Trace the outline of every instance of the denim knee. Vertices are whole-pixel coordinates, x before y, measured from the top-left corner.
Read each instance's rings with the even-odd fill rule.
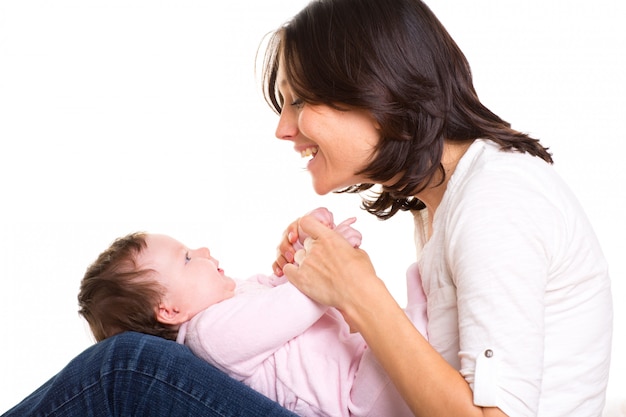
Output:
[[[64,369],[15,407],[7,412],[3,417],[24,416],[62,416],[66,417],[105,416],[149,416],[153,417],[178,416],[294,416],[279,405],[228,376],[192,354],[187,347],[165,339],[137,333],[127,332],[102,341],[87,349],[68,364]]]

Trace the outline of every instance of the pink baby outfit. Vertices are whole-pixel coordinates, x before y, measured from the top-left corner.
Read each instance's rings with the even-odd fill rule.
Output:
[[[291,284],[274,276],[257,275],[239,283],[236,296],[209,307],[181,326],[177,341],[186,345],[197,355],[236,379],[269,397],[300,416],[358,416],[399,417],[412,415],[383,370],[369,350],[360,334],[351,333],[341,314],[335,309],[318,304],[303,294]],[[422,332],[426,323],[417,323]],[[420,318],[426,313],[408,315]]]
[[[283,277],[257,275],[238,283],[235,296],[209,307],[181,326],[177,341],[186,345],[197,355],[228,374],[301,416],[398,417],[413,416],[360,334],[351,332],[339,310],[316,303],[298,290]],[[410,267],[407,273],[408,288],[410,292],[407,314],[422,333],[426,335],[426,301],[417,267]],[[350,226],[356,219],[349,219],[335,226],[332,214],[326,208],[319,208],[309,213],[330,228],[334,229],[356,248],[361,244],[361,234]],[[306,236],[301,230],[294,249],[301,249]]]

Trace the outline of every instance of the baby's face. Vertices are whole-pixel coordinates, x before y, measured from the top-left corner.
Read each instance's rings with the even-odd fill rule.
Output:
[[[235,281],[225,275],[217,260],[212,257],[208,248],[202,248],[191,250],[176,240],[166,235],[150,234],[146,238],[147,247],[141,252],[137,259],[140,268],[149,268],[156,271],[156,279],[164,287],[165,291],[158,314],[159,321],[169,324],[179,324],[185,322],[201,311],[214,304],[234,296]]]

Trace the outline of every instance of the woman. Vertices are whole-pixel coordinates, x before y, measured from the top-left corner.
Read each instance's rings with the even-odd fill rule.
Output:
[[[326,0],[313,2],[275,34],[266,62],[266,95],[280,115],[276,136],[294,142],[296,151],[313,157],[308,165],[317,194],[339,190],[376,192],[374,199],[364,201],[365,209],[384,219],[402,210],[415,214],[420,270],[428,299],[430,344],[418,333],[379,279],[366,253],[345,243],[340,237],[305,216],[287,229],[275,267],[311,298],[339,309],[354,329],[362,334],[416,416],[525,415],[582,416],[601,415],[608,373],[612,314],[609,280],[600,247],[576,200],[550,168],[551,156],[537,141],[514,130],[480,103],[472,86],[469,67],[462,53],[427,7],[417,0]],[[150,336],[127,333],[96,344],[7,415],[286,415],[290,413],[195,358],[184,347]],[[295,255],[289,244],[297,238],[297,224],[311,237],[299,267],[291,264]]]
[[[609,277],[602,252],[580,205],[551,167],[552,156],[537,140],[517,131],[481,104],[473,87],[469,65],[457,46],[427,6],[416,0],[327,0],[312,3],[273,36],[266,60],[266,99],[280,115],[276,136],[293,143],[296,151],[313,156],[307,165],[316,193],[375,191],[364,198],[364,209],[385,220],[402,210],[414,213],[421,275],[428,302],[428,343],[417,331],[379,279],[365,252],[345,245],[335,233],[318,227],[306,216],[288,227],[274,268],[314,300],[338,308],[355,331],[360,331],[415,415],[564,416],[601,415],[609,368],[612,312]],[[298,224],[311,238],[299,267],[292,264]]]

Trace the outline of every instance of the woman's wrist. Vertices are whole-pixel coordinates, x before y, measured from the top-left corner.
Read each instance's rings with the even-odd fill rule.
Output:
[[[358,291],[352,291],[346,295],[343,304],[337,307],[352,330],[357,331],[362,333],[362,329],[369,329],[374,326],[381,316],[381,312],[390,308],[402,310],[401,309],[389,291],[384,283],[379,277],[375,276],[367,280],[370,284],[357,286],[350,288]]]

